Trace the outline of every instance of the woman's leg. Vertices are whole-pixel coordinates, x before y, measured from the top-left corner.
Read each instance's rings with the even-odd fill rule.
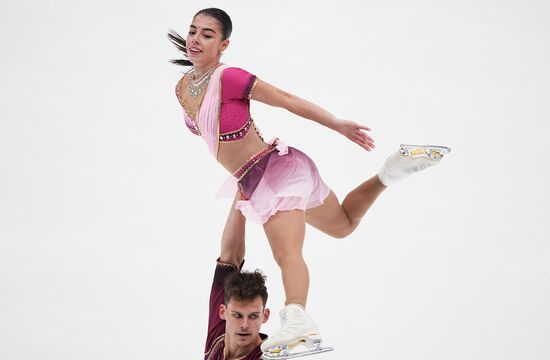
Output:
[[[290,304],[300,304],[305,306],[309,287],[309,272],[302,255],[302,251],[305,234],[305,213],[301,210],[294,210],[290,211],[280,211],[270,217],[268,221],[264,224],[264,229],[273,253],[274,259],[281,269],[282,277],[286,298],[285,305]]]
[[[345,237],[355,230],[363,217],[381,193],[385,190],[387,186],[403,179],[410,175],[439,163],[444,156],[450,152],[449,148],[443,146],[419,145],[401,145],[399,150],[388,157],[379,173],[363,183],[347,195],[341,205],[332,191],[321,206],[306,211],[306,220],[309,224],[330,235],[339,238]]]
[[[306,219],[307,223],[332,236],[338,238],[342,238],[353,232],[360,222],[363,217],[378,197],[386,188],[380,181],[378,176],[376,175],[361,184],[347,195],[341,205],[332,190],[322,206],[310,209],[306,211]]]
[[[288,345],[303,342],[310,344],[322,342],[316,325],[305,310],[309,286],[309,275],[307,267],[302,256],[302,250],[305,232],[305,213],[301,210],[293,210],[291,211],[281,211],[272,216],[264,225],[265,232],[267,236],[275,259],[281,270],[286,298],[285,307],[281,313],[282,326],[280,331],[271,335],[262,343],[261,348],[264,353],[270,353],[270,349],[280,346],[284,347]],[[272,355],[279,355],[279,349],[276,349]],[[305,350],[304,354],[312,353],[316,351]]]

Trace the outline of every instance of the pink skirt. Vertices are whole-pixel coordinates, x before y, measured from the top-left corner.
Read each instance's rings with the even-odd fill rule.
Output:
[[[305,210],[320,206],[330,193],[330,189],[322,180],[315,164],[306,154],[292,147],[288,147],[288,152],[278,152],[272,147],[256,156],[245,164],[235,173],[238,187],[244,200],[237,201],[236,208],[240,210],[247,219],[257,223],[263,224],[274,214],[279,211],[285,211],[298,209]]]

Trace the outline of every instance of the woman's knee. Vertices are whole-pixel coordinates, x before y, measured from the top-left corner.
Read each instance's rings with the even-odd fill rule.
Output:
[[[300,263],[304,262],[304,260],[301,252],[297,252],[275,251],[275,249],[272,253],[275,261],[279,267],[283,268],[284,267],[294,263]]]
[[[354,223],[350,220],[349,222],[332,230],[329,234],[331,236],[338,239],[342,239],[347,237],[349,235],[354,232],[358,225],[358,223]]]

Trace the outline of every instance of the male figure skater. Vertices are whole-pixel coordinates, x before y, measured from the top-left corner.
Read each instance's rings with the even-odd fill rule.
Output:
[[[217,261],[210,297],[208,331],[205,349],[205,360],[258,360],[262,359],[262,352],[259,345],[268,337],[260,332],[261,325],[268,320],[270,312],[266,305],[268,295],[265,283],[265,276],[258,270],[252,272],[240,271],[244,262],[245,246],[245,217],[233,206],[227,220],[222,237],[220,256]]]

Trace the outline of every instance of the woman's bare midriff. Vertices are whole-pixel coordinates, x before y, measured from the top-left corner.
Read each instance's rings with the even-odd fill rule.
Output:
[[[252,128],[246,135],[242,140],[233,142],[220,142],[219,145],[218,156],[217,161],[232,174],[237,170],[254,155],[268,147],[268,146]]]

